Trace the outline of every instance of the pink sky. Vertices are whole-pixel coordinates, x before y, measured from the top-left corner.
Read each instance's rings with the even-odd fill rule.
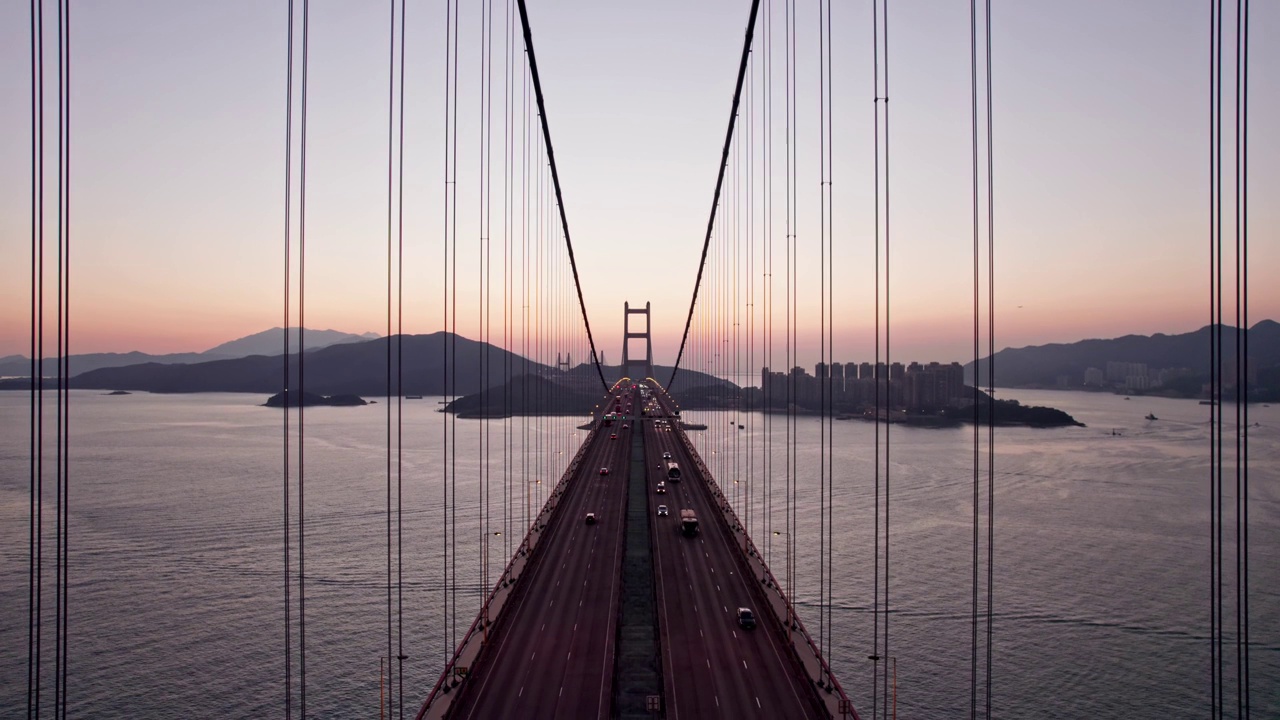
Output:
[[[278,7],[239,2],[139,8],[75,6],[73,352],[196,352],[282,323],[283,19]],[[1207,40],[1201,9],[1149,0],[1116,6],[1096,0],[1092,4],[1015,4],[996,11],[996,126],[997,348],[1139,333],[1192,331],[1208,323]],[[653,301],[657,359],[673,360],[696,270],[745,19],[741,3],[657,2],[638,9],[579,0],[536,9],[532,19],[569,218],[594,332],[611,362],[621,357],[622,301]],[[894,357],[923,360],[971,360],[972,306],[967,7],[938,1],[894,9],[892,152]],[[344,5],[314,11],[308,213],[308,327],[386,332],[386,10]],[[873,351],[870,36],[860,13],[836,18],[848,41],[836,47],[836,193],[837,356],[860,361]],[[406,152],[405,330],[432,333],[441,325],[442,21],[426,7],[411,17]],[[1260,200],[1280,194],[1280,83],[1280,47],[1256,42],[1251,107],[1251,320],[1280,317],[1280,292],[1261,269],[1280,266],[1280,207]],[[30,175],[26,161],[0,166],[0,355],[28,353],[30,333]],[[816,45],[802,42],[799,120],[801,315],[812,319],[817,307]],[[0,157],[29,157],[29,70],[26,7],[8,3],[0,14]],[[464,296],[475,292],[479,227],[478,124],[472,119],[459,136],[460,278]],[[463,111],[478,109],[478,18],[464,17]],[[1251,17],[1256,38],[1280,35],[1280,6],[1258,4]],[[458,309],[462,334],[477,336],[478,304],[469,296]],[[495,188],[493,227],[499,276],[503,267],[501,191]],[[816,361],[815,324],[802,327],[801,364]],[[495,104],[496,142],[502,139],[501,90]],[[781,259],[784,231],[777,227],[774,253]],[[503,300],[493,297],[499,336]]]

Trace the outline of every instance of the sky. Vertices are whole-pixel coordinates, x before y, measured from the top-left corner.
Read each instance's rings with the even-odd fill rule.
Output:
[[[261,1],[72,0],[72,352],[195,352],[283,323],[286,3]],[[994,4],[992,37],[996,348],[1138,334],[1189,332],[1208,323],[1208,4],[1186,0],[1081,1],[1029,0]],[[678,346],[707,222],[749,2],[669,0],[636,3],[566,0],[530,3],[530,19],[582,288],[597,343],[613,362],[621,357],[622,303],[652,303],[655,358],[670,363]],[[903,359],[950,361],[972,359],[972,224],[968,3],[938,0],[890,2],[890,168],[894,355]],[[388,4],[318,0],[311,3],[307,196],[307,327],[387,332]],[[836,3],[833,12],[833,240],[836,359],[867,360],[875,342],[874,172],[871,3]],[[415,333],[441,330],[445,139],[444,2],[409,3],[406,33],[404,195],[404,330]],[[29,352],[31,321],[31,94],[28,2],[4,0],[0,13],[0,356]],[[1264,200],[1280,192],[1280,5],[1254,2],[1250,74],[1250,319],[1280,318],[1280,289],[1269,278],[1280,264],[1280,205]],[[797,293],[800,318],[816,313],[819,230],[818,2],[797,4]],[[468,249],[483,233],[480,193],[481,4],[463,3],[459,68],[458,233]],[[495,2],[494,143],[503,143],[506,2]],[[461,263],[460,333],[476,337],[478,252],[470,249]],[[46,123],[52,138],[56,94],[52,28],[48,31]],[[802,365],[816,360],[817,326],[807,319],[799,329]],[[498,188],[488,237],[507,239]],[[767,49],[758,43],[752,58],[753,88],[760,88]],[[774,55],[781,58],[782,2],[774,2]],[[520,258],[496,260],[495,272],[521,269]],[[786,231],[773,228],[779,258]]]

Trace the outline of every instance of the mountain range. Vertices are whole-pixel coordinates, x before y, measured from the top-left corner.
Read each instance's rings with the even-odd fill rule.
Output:
[[[325,395],[387,395],[389,376],[392,380],[391,393],[396,394],[395,382],[403,381],[402,393],[409,395],[469,394],[490,386],[506,383],[515,375],[527,373],[543,374],[553,372],[549,367],[526,360],[506,350],[442,332],[426,335],[407,335],[335,344],[308,352],[301,358],[295,354],[288,356],[290,387],[299,387],[299,369],[305,373],[305,391]],[[285,367],[285,355],[252,356],[187,364],[150,363],[93,370],[72,377],[70,383],[73,388],[179,393],[186,392],[241,392],[273,394],[281,389]],[[456,373],[446,380],[444,372],[447,363]]]
[[[1196,331],[1180,334],[1129,335],[1112,339],[1090,339],[1067,344],[1052,344],[1019,348],[1007,348],[979,361],[977,365],[979,382],[986,384],[987,363],[994,359],[995,385],[1001,387],[1049,387],[1062,386],[1058,378],[1067,378],[1067,387],[1079,387],[1088,368],[1105,369],[1108,362],[1145,363],[1150,370],[1186,368],[1194,378],[1209,377],[1213,326],[1205,326]],[[1246,335],[1251,365],[1261,377],[1270,377],[1280,366],[1280,323],[1264,319],[1250,327]],[[1238,331],[1234,326],[1220,326],[1225,362],[1229,367],[1234,361]],[[974,382],[974,362],[965,366],[965,382]]]
[[[70,355],[68,359],[71,376],[102,368],[120,367],[147,363],[166,364],[186,364],[245,357],[253,355],[283,355],[283,329],[276,327],[221,344],[202,352],[176,353],[155,355],[135,351],[124,353],[98,353]],[[307,351],[342,343],[362,342],[380,337],[375,333],[354,334],[332,330],[305,329],[303,337]],[[31,358],[19,355],[0,357],[0,377],[29,377],[31,373]],[[42,374],[47,377],[57,375],[57,357],[43,359]],[[297,352],[299,328],[291,328],[289,341],[290,352]]]

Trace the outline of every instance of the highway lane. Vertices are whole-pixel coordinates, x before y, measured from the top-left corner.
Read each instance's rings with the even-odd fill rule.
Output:
[[[767,616],[767,608],[751,577],[742,577],[735,539],[721,521],[710,490],[700,477],[691,456],[674,427],[667,431],[656,430],[651,420],[646,427],[646,464],[653,484],[666,475],[661,453],[668,451],[684,471],[681,483],[667,482],[667,495],[655,495],[652,503],[669,505],[670,517],[653,516],[656,582],[664,658],[664,681],[667,718],[739,717],[786,718],[827,717],[811,686],[796,678],[804,676],[784,645],[782,633]],[[699,515],[700,535],[687,539],[679,533],[679,509],[691,508]],[[752,631],[739,628],[735,608],[747,605],[755,610],[759,626]]]
[[[536,567],[530,570],[520,597],[500,621],[448,716],[457,718],[498,718],[609,717],[612,692],[613,662],[626,498],[625,487],[631,446],[630,431],[618,425],[600,429],[555,512]],[[596,525],[585,525],[586,512],[596,513]],[[600,467],[610,467],[609,475],[600,476]]]

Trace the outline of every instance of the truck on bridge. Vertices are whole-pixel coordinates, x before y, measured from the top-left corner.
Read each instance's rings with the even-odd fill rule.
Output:
[[[666,464],[667,479],[673,481],[677,482],[681,480],[681,470],[678,464],[673,461],[668,461]]]
[[[697,534],[698,530],[698,520],[695,511],[691,509],[682,509],[680,513],[681,521],[681,530],[684,535],[691,537]]]

